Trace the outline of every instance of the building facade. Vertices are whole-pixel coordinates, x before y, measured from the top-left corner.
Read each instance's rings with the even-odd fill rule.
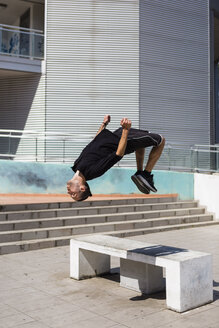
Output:
[[[38,132],[74,134],[77,138],[65,141],[65,156],[75,158],[87,141],[83,136],[95,135],[104,114],[112,114],[111,130],[117,129],[121,118],[125,116],[131,119],[134,127],[144,129],[163,134],[169,143],[178,143],[187,146],[195,144],[219,144],[218,70],[219,52],[219,5],[217,0],[100,0],[24,0],[0,0],[0,129],[19,130],[33,130]],[[37,152],[43,156],[63,156],[63,140],[48,139],[37,141]],[[36,141],[24,139],[19,140],[15,139],[9,150],[15,154],[27,154],[36,150]],[[3,138],[0,138],[1,153],[8,150],[8,145]]]

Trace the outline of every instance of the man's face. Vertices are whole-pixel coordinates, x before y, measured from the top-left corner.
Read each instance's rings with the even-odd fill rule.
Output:
[[[75,182],[74,183],[69,181],[67,184],[67,192],[71,197],[73,199],[76,201],[80,200],[81,194],[80,196],[81,192],[81,191],[79,183]]]

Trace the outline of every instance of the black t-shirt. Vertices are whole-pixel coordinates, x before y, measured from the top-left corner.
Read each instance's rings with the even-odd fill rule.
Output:
[[[108,130],[104,129],[84,148],[82,152],[78,158],[74,163],[72,169],[75,173],[78,170],[83,174],[86,180],[90,180],[98,177],[104,174],[108,170],[116,163],[121,160],[121,156],[116,155],[116,153],[120,139],[119,137]]]

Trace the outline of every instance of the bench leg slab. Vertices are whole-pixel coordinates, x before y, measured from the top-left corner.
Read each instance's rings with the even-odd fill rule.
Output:
[[[160,267],[139,262],[124,259],[120,259],[120,286],[140,292],[146,294],[151,294],[159,291],[163,291],[165,288],[165,281],[163,277],[163,269]]]
[[[102,274],[110,272],[110,256],[108,255],[103,254],[81,249],[75,245],[74,244],[71,248],[70,253],[70,277],[78,280],[93,277]]]
[[[180,262],[171,261],[166,268],[166,288],[167,306],[168,308],[178,312],[183,312],[197,307],[208,303],[213,301],[213,289],[212,266],[212,260],[211,255],[206,255],[204,256],[193,259]]]

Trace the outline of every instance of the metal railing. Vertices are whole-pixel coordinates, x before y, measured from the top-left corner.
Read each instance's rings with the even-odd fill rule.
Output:
[[[1,54],[30,59],[44,59],[44,36],[43,31],[13,26],[8,25],[0,24],[0,52]]]
[[[73,163],[75,159],[80,153],[84,146],[93,139],[94,135],[86,134],[80,135],[76,133],[46,132],[12,130],[4,130],[0,130],[0,159],[7,159],[19,161],[33,161],[42,162],[65,163]],[[219,145],[194,145],[188,146],[181,144],[174,144],[167,143],[162,154],[161,158],[156,166],[157,169],[175,170],[179,171],[198,172],[219,172]],[[134,155],[127,155],[116,165],[120,167],[136,167],[135,157]]]

